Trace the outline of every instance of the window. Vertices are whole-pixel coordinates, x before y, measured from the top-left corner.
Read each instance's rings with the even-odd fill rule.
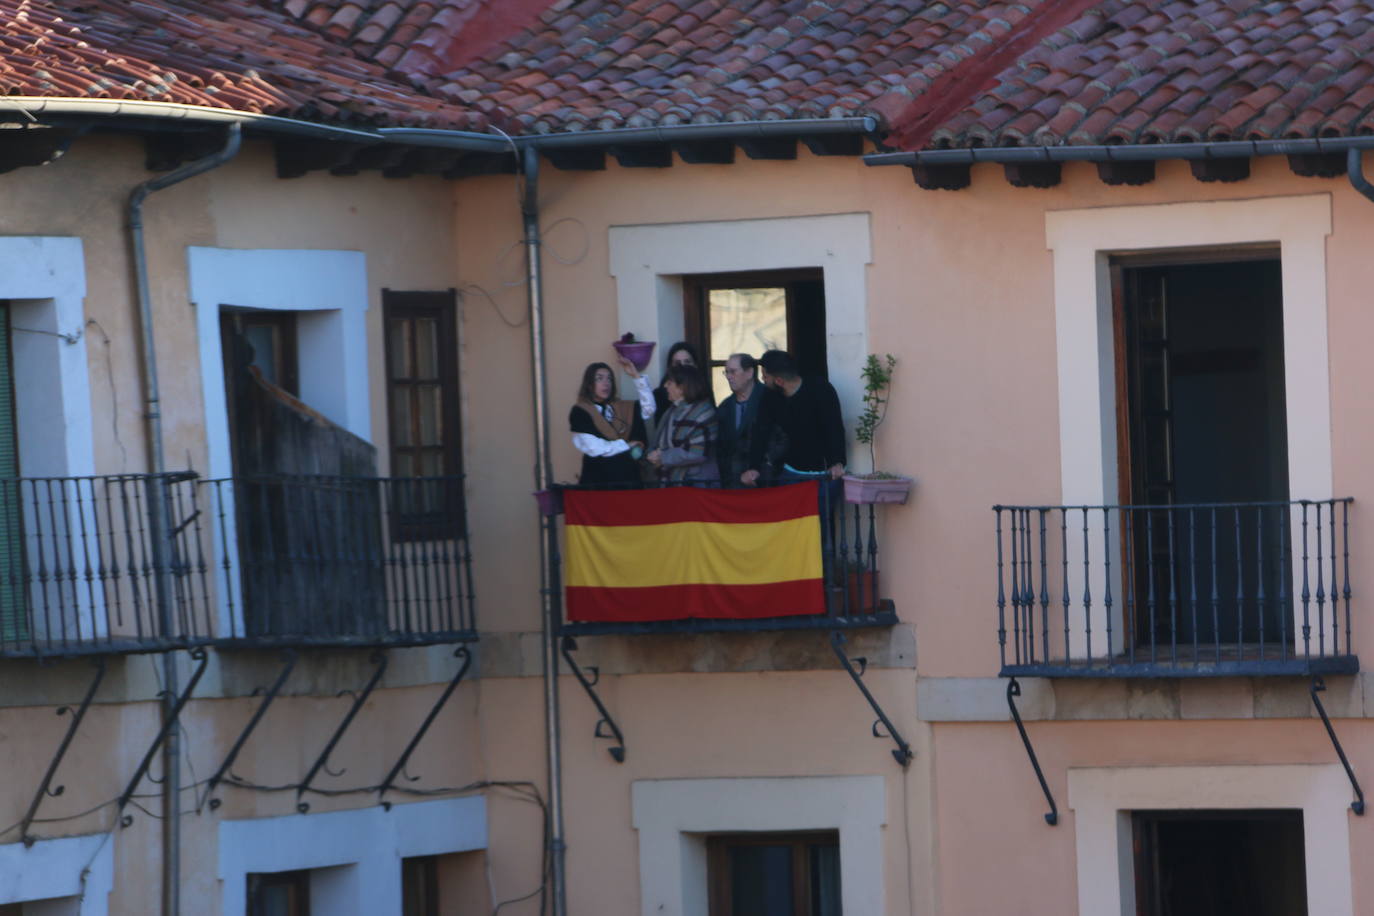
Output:
[[[232,346],[245,345],[252,352],[243,354],[249,365],[257,369],[264,380],[296,397],[300,397],[296,314],[289,312],[224,308],[221,313],[221,337],[226,348],[225,367],[234,367]]]
[[[402,916],[438,916],[439,912],[438,856],[421,856],[402,859]]]
[[[841,909],[839,854],[839,836],[837,830],[794,833],[744,833],[713,836],[707,839],[708,881],[710,889],[710,916],[839,916]]]
[[[461,473],[461,457],[455,292],[402,292],[383,290],[383,300],[386,329],[387,379],[390,437],[391,476],[398,478],[457,478]],[[417,538],[435,534],[461,517],[461,486],[455,481],[422,483],[396,492],[407,536]]]
[[[719,370],[731,353],[744,352],[756,357],[769,349],[787,349],[797,360],[803,375],[827,376],[825,304],[821,270],[796,270],[755,273],[736,273],[688,277],[684,282],[686,336],[708,360],[717,402],[728,394],[728,387]]]
[[[1301,916],[1307,912],[1302,810],[1244,810],[1137,811],[1132,814],[1137,916],[1206,916],[1223,913],[1244,913],[1248,916]]]
[[[248,890],[247,897],[247,916],[310,916],[310,874],[309,869],[274,873],[251,873],[247,875]]]

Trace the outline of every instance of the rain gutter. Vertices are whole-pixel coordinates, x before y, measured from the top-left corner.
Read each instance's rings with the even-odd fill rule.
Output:
[[[868,166],[967,165],[982,163],[1096,162],[1133,162],[1171,159],[1197,160],[1246,158],[1254,156],[1332,154],[1374,149],[1374,137],[1233,141],[1182,143],[962,148],[868,154],[862,158]]]
[[[542,150],[580,147],[609,146],[636,143],[660,143],[814,136],[863,133],[872,134],[878,130],[878,120],[870,116],[858,117],[747,121],[715,123],[695,123],[635,128],[621,128],[514,136],[514,142],[521,147],[532,146]]]

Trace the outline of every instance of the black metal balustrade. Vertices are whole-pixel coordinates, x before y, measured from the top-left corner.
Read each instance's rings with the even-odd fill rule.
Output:
[[[893,600],[880,597],[879,554],[876,511],[872,504],[856,505],[844,503],[837,490],[833,506],[821,515],[828,518],[822,538],[822,562],[827,612],[815,615],[786,615],[786,610],[780,608],[781,616],[736,619],[696,618],[642,622],[565,622],[560,632],[569,636],[615,633],[687,633],[808,629],[830,630],[894,625],[897,621]],[[559,491],[582,489],[575,486],[561,485]],[[561,567],[561,556],[554,556],[554,564]]]
[[[162,475],[0,479],[0,656],[60,656],[158,651],[212,643],[250,645],[375,645],[447,642],[474,635],[470,563],[459,479],[291,478],[205,481],[184,472]]]
[[[996,506],[998,639],[1003,676],[1114,677],[1335,674],[1359,671],[1351,640],[1352,618],[1348,535],[1351,498],[1275,503],[1227,503],[1165,506]]]

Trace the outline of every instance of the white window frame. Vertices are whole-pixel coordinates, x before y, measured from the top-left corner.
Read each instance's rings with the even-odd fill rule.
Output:
[[[617,282],[618,330],[658,341],[650,376],[657,379],[670,344],[685,337],[683,276],[749,271],[753,272],[821,267],[824,279],[827,360],[830,379],[840,397],[847,421],[854,420],[863,395],[860,373],[868,352],[866,269],[872,259],[870,214],[860,213],[709,222],[614,226],[609,229],[610,270]],[[851,428],[849,447],[851,463],[863,465],[867,459],[853,448]]]
[[[642,780],[632,783],[632,818],[639,835],[639,866],[642,916],[708,916],[706,839],[709,834],[732,832],[776,833],[816,830],[839,830],[842,908],[845,913],[880,914],[884,912],[883,831],[886,821],[884,777],[864,776]]]
[[[1308,912],[1325,916],[1354,916],[1350,849],[1351,787],[1340,765],[1318,765],[1121,767],[1117,768],[1071,768],[1068,772],[1068,805],[1073,811],[1077,861],[1078,912],[1083,916],[1118,913],[1129,916],[1136,912],[1131,812],[1159,810],[1288,808],[1302,810]]]
[[[300,399],[338,425],[366,441],[372,441],[367,334],[368,292],[365,255],[361,252],[337,250],[227,249],[191,246],[187,248],[191,302],[196,310],[209,479],[229,478],[233,474],[220,328],[222,306],[296,312]],[[219,633],[228,635],[244,633],[238,576],[226,574],[223,563],[216,563]],[[228,556],[231,569],[237,569],[237,542],[234,515],[226,493],[224,543],[216,547]],[[237,609],[231,620],[228,608]]]
[[[11,351],[20,476],[27,477],[87,477],[95,474],[93,425],[84,306],[86,291],[83,243],[78,237],[0,237],[0,299],[10,300]],[[36,640],[58,639],[61,632],[98,640],[109,635],[102,583],[78,588],[54,580],[45,586],[36,582],[31,585],[33,607],[60,608],[61,620],[50,620],[41,614],[34,622]],[[34,506],[24,505],[26,546],[32,568],[40,566],[37,532],[53,535],[54,520],[33,518]],[[55,524],[71,532],[98,530],[92,505],[71,503]],[[111,413],[118,413],[113,391],[109,392]],[[59,632],[44,632],[50,626]]]
[[[30,846],[20,843],[0,845],[0,904],[23,903],[25,913],[33,912],[45,916],[109,916],[109,896],[113,887],[113,840],[109,833],[83,836],[40,840]]]
[[[1069,505],[1109,505],[1118,502],[1117,410],[1112,295],[1109,260],[1112,254],[1277,243],[1281,265],[1289,492],[1293,498],[1322,500],[1333,498],[1333,485],[1325,242],[1332,229],[1330,194],[1050,211],[1045,216],[1047,245],[1053,255],[1062,504]],[[1085,650],[1084,623],[1073,621],[1072,653],[1077,657]],[[1104,594],[1106,583],[1102,564],[1093,564],[1092,595]],[[1069,547],[1069,564],[1075,567],[1083,561],[1081,545],[1074,538]],[[1106,630],[1105,610],[1093,607],[1092,630]],[[1089,542],[1098,545],[1103,541],[1099,520]],[[1111,591],[1120,595],[1120,582],[1113,582]],[[1293,639],[1299,639],[1300,625],[1293,626]],[[1119,572],[1121,564],[1118,556],[1111,567]]]
[[[402,904],[402,860],[410,857],[442,855],[486,849],[488,831],[485,797],[472,796],[444,800],[393,805],[389,811],[381,806],[350,810],[222,822],[219,827],[218,877],[221,883],[221,913],[245,913],[248,874],[309,870],[312,908],[338,916],[400,916]]]

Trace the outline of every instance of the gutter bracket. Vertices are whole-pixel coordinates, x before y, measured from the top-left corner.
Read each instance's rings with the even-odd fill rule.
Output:
[[[74,712],[69,705],[61,705],[55,710],[58,716],[72,712],[72,718],[67,731],[50,763],[25,815],[20,827],[21,840],[26,847],[31,847],[37,838],[29,833],[44,796],[58,797],[63,794],[66,786],[60,785],[50,790],[49,786],[69,747],[106,673],[107,659],[104,655],[95,659],[96,672],[86,693]]]
[[[846,637],[841,630],[832,631],[830,639],[831,646],[835,654],[878,717],[873,723],[871,728],[872,736],[876,738],[890,738],[897,746],[890,753],[903,769],[908,767],[914,755],[909,743],[905,741],[862,680],[867,666],[867,659],[863,657],[854,660],[860,666],[857,672],[844,649]],[[880,725],[886,729],[886,733],[880,730]]]
[[[1007,700],[1009,708],[1043,793],[1051,810],[1044,814],[1045,821],[1052,827],[1058,824],[1058,810],[1015,703],[1015,698],[1021,696],[1021,686],[1015,677],[1009,680],[1007,691]]]
[[[301,783],[296,788],[297,803],[296,808],[301,815],[309,812],[310,804],[301,800],[305,792],[309,791],[313,780],[320,770],[326,767],[329,756],[379,682],[387,667],[388,659],[384,651],[377,650],[368,659],[376,668],[361,692],[355,695],[353,703]],[[338,696],[351,692],[346,690],[341,692]],[[331,775],[340,775],[343,771],[336,774],[331,771]]]
[[[459,669],[450,681],[433,706],[395,764],[388,773],[378,790],[378,799],[385,808],[390,811],[391,803],[382,800],[387,792],[392,788],[398,775],[402,773],[408,761],[440,712],[468,671],[472,660],[471,654],[466,645],[459,645],[452,655],[462,660]],[[419,777],[406,777],[411,781],[415,781]]]
[[[1341,763],[1350,782],[1356,798],[1351,802],[1350,809],[1358,816],[1363,816],[1365,812],[1364,794],[1355,775],[1352,767],[1338,739],[1328,715],[1319,697],[1320,693],[1327,689],[1322,675],[1313,675],[1310,690],[1311,697]]]
[[[600,673],[598,668],[590,666],[586,669],[592,676],[588,678],[574,660],[571,653],[577,649],[576,639],[566,635],[561,642],[561,652],[572,672],[597,709],[601,716],[595,727],[594,737],[614,740],[618,744],[606,750],[617,763],[624,763],[626,751],[623,734],[594,689],[599,680]]]
[[[276,680],[264,691],[259,688],[263,695],[263,699],[229,751],[221,765],[208,782],[205,796],[212,811],[221,806],[221,799],[212,797],[217,787],[227,775],[233,778],[229,771],[243,747],[279,693],[282,687],[294,668],[298,658],[296,650],[287,648],[282,654],[284,665]]]
[[[162,726],[152,744],[148,749],[135,773],[117,802],[116,813],[121,827],[127,827],[134,821],[131,815],[121,814],[132,799],[136,789],[147,772],[153,757],[176,727],[181,713],[206,669],[208,662],[208,653],[204,648],[198,647],[190,650],[190,658],[198,664],[183,691],[177,696],[174,704],[164,719]]]

